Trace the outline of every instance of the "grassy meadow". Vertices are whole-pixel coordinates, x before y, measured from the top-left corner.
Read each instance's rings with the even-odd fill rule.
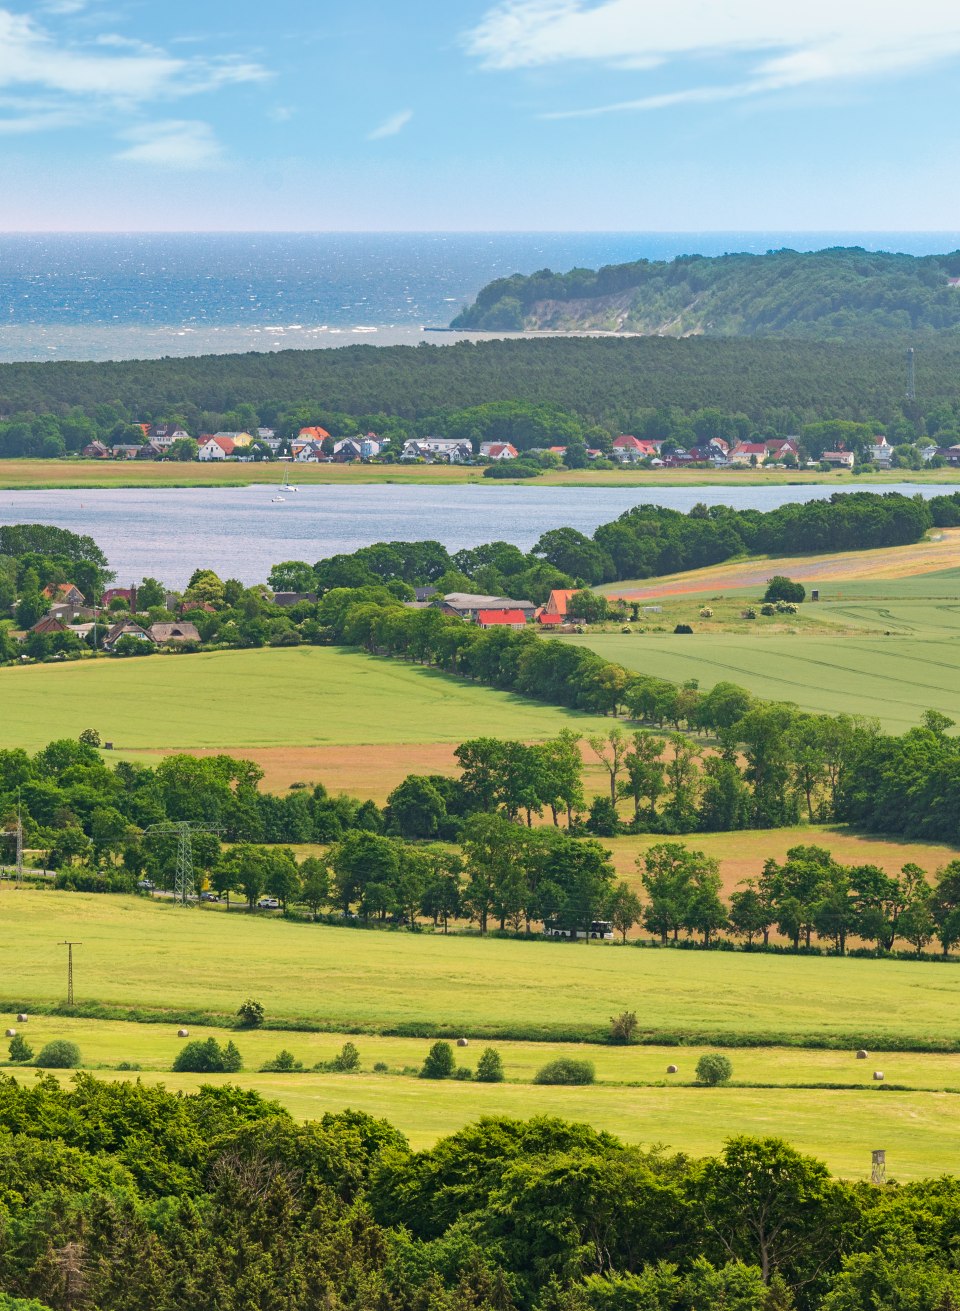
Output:
[[[202,652],[187,656],[156,656],[133,660],[108,659],[9,668],[0,676],[0,745],[36,749],[55,737],[75,736],[86,727],[94,727],[118,749],[239,749],[247,747],[302,747],[371,745],[391,748],[410,743],[456,743],[479,734],[534,740],[545,740],[565,726],[584,733],[602,730],[605,721],[481,687],[423,667],[379,659],[358,652],[319,647]],[[403,751],[397,754],[394,784],[408,772]]]
[[[44,460],[24,458],[0,460],[0,490],[51,488],[240,486],[277,481],[277,463],[108,461],[73,459]],[[537,486],[609,486],[646,488],[660,486],[750,486],[823,484],[842,485],[917,483],[946,484],[960,481],[960,474],[952,469],[880,472],[853,477],[851,473],[740,468],[727,470],[695,469],[648,470],[627,467],[610,470],[562,470],[546,472],[535,481]],[[289,466],[295,473],[295,481],[304,484],[368,484],[372,483],[431,484],[484,482],[482,467],[407,464],[379,465],[322,465],[298,464]]]
[[[340,1048],[344,1035],[190,1028],[190,1038],[234,1039],[244,1060],[244,1071],[232,1076],[173,1074],[169,1069],[181,1044],[173,1026],[33,1015],[21,1030],[36,1050],[53,1038],[70,1038],[80,1046],[84,1064],[102,1078],[139,1078],[189,1092],[204,1084],[235,1081],[279,1102],[298,1118],[313,1118],[348,1106],[390,1119],[420,1149],[485,1114],[551,1114],[592,1123],[627,1140],[700,1155],[717,1151],[730,1133],[781,1134],[849,1178],[869,1175],[870,1150],[880,1142],[889,1146],[891,1175],[904,1179],[932,1174],[942,1168],[943,1154],[960,1150],[957,1093],[960,1089],[960,1055],[885,1053],[858,1062],[853,1052],[782,1048],[734,1050],[732,1085],[714,1090],[695,1086],[694,1066],[705,1047],[619,1047],[498,1041],[507,1081],[501,1085],[425,1081],[414,1078],[430,1040],[363,1035],[357,1038],[361,1069],[350,1075],[313,1072],[310,1066],[330,1059]],[[545,1062],[561,1054],[592,1060],[598,1083],[588,1087],[535,1086],[530,1079]],[[284,1046],[307,1067],[304,1073],[282,1074],[258,1072]],[[457,1049],[457,1063],[474,1067],[484,1042],[472,1040],[467,1050]],[[115,1070],[122,1060],[143,1067],[135,1074]],[[880,1068],[889,1087],[874,1083],[873,1071]],[[18,1069],[15,1076],[26,1082],[33,1077],[28,1069]],[[666,1075],[667,1064],[679,1065],[676,1076]],[[373,1073],[374,1062],[386,1065],[386,1071]]]
[[[953,1042],[960,1024],[960,972],[951,964],[655,950],[608,944],[560,943],[338,928],[208,908],[189,911],[141,898],[7,889],[0,893],[0,976],[4,981],[0,999],[11,1009],[56,1005],[64,996],[64,937],[83,942],[75,954],[77,1002],[153,1014],[230,1016],[244,996],[255,995],[279,1024],[388,1033],[445,1033],[558,1040],[603,1036],[609,1016],[625,1008],[637,1010],[645,1039],[842,1047],[943,1046]]]

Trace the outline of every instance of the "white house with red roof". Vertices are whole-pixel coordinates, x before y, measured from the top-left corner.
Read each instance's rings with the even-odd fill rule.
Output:
[[[662,443],[658,441],[643,439],[639,439],[632,435],[621,435],[614,439],[612,446],[612,457],[623,463],[634,463],[646,458],[651,458],[656,456]]]
[[[235,446],[233,439],[228,437],[211,435],[200,439],[198,458],[202,461],[223,460],[234,454]]]
[[[756,443],[745,443],[741,442],[734,446],[728,457],[729,463],[737,465],[755,465],[760,466],[765,463],[769,455],[766,444],[762,442]]]
[[[765,444],[768,454],[768,459],[775,461],[781,461],[791,454],[795,459],[799,459],[799,447],[796,438],[788,438],[767,440]]]
[[[512,444],[500,442],[485,442],[481,444],[479,453],[483,457],[498,461],[516,459],[519,453]]]

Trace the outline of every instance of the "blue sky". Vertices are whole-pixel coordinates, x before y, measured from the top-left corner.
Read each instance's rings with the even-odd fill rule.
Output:
[[[426,0],[0,0],[0,227],[4,230],[459,230],[956,229],[960,212],[960,174],[955,126],[960,108],[960,7],[952,0],[802,0]]]

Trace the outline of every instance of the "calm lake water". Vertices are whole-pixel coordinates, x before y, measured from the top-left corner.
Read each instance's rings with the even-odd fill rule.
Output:
[[[588,534],[636,504],[653,503],[686,512],[697,503],[769,510],[783,504],[826,498],[838,489],[825,485],[752,487],[574,488],[483,485],[445,486],[309,486],[287,495],[283,504],[271,501],[279,489],[272,484],[244,488],[63,490],[9,491],[0,493],[0,524],[42,522],[92,536],[106,553],[119,583],[126,584],[150,575],[175,588],[182,588],[196,567],[211,568],[222,577],[236,577],[248,585],[265,579],[272,564],[289,559],[316,560],[378,541],[434,539],[452,550],[504,539],[528,550],[548,528],[568,525]],[[882,490],[929,496],[956,491],[955,486],[896,484]]]

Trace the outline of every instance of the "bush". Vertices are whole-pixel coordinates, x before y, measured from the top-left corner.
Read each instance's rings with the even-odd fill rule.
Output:
[[[473,1071],[468,1067],[462,1066],[456,1068],[453,1077],[459,1081],[469,1081],[473,1079]]]
[[[38,1068],[49,1069],[70,1069],[77,1068],[81,1062],[80,1050],[76,1044],[68,1040],[53,1040],[45,1045],[34,1062]]]
[[[481,1082],[502,1082],[505,1078],[502,1060],[499,1052],[491,1047],[487,1047],[480,1056],[477,1066],[476,1079]]]
[[[760,612],[763,616],[768,617],[774,616],[777,612],[777,606],[769,602],[761,605]]]
[[[176,1056],[172,1068],[174,1072],[213,1073],[233,1073],[242,1069],[242,1062],[238,1051],[231,1040],[222,1046],[212,1037],[205,1040],[195,1040],[186,1044]]]
[[[295,1058],[289,1050],[281,1049],[274,1058],[261,1066],[261,1072],[299,1072],[303,1070],[303,1063]]]
[[[374,1063],[373,1068],[373,1072],[378,1073],[387,1073],[389,1068],[386,1062],[379,1061]]]
[[[732,1063],[728,1057],[721,1053],[705,1053],[699,1060],[696,1067],[696,1075],[698,1082],[710,1086],[716,1086],[726,1082],[731,1078],[733,1071]]]
[[[768,580],[768,585],[763,600],[767,602],[786,601],[784,602],[802,603],[806,597],[806,590],[802,584],[782,575],[776,575]]]
[[[684,623],[679,623],[675,626],[674,633],[677,634],[692,634],[693,632],[691,625]]]
[[[10,1040],[9,1047],[9,1061],[21,1063],[30,1061],[34,1054],[33,1049],[22,1035],[18,1033]]]
[[[541,1068],[534,1077],[533,1083],[543,1085],[583,1085],[595,1083],[595,1070],[593,1062],[571,1058],[558,1058]]]
[[[313,1068],[328,1072],[356,1072],[360,1067],[360,1054],[358,1048],[350,1041],[346,1041],[338,1054],[330,1060],[325,1062],[320,1062]]]
[[[635,1012],[623,1011],[617,1016],[610,1018],[610,1041],[614,1044],[629,1044],[632,1040],[635,1031],[638,1025],[638,1020]]]
[[[101,747],[101,738],[99,732],[95,729],[89,728],[79,732],[78,741],[84,744],[97,748]]]
[[[142,1067],[139,1063],[127,1061],[120,1061],[116,1067],[118,1071],[140,1071]]]
[[[262,1027],[265,1017],[264,1006],[258,1001],[249,998],[238,1009],[237,1016],[241,1027],[248,1028]]]
[[[455,1067],[454,1053],[450,1043],[443,1041],[437,1041],[432,1046],[419,1073],[419,1078],[442,1079],[452,1077]]]

